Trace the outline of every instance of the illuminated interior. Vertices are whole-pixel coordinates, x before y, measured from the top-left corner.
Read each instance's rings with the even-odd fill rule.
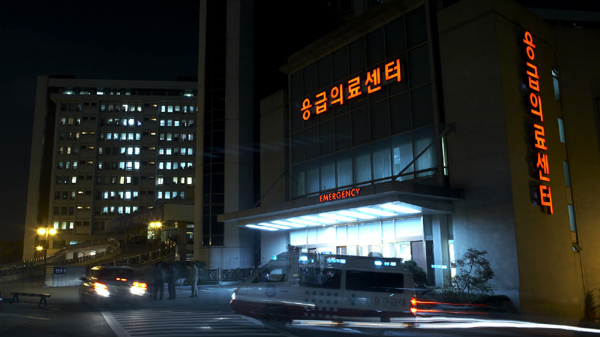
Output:
[[[341,224],[371,220],[378,220],[413,215],[417,215],[422,213],[422,208],[396,201],[362,207],[352,208],[336,211],[332,211],[303,216],[282,219],[264,222],[246,224],[245,227],[266,231],[271,231],[286,230],[302,228],[331,225]]]

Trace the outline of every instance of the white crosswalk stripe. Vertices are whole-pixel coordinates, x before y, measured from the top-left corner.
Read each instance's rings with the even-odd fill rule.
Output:
[[[276,331],[264,326],[261,322],[241,315],[215,313],[217,312],[190,312],[159,310],[128,310],[124,311],[102,311],[103,315],[117,336],[122,337],[153,336],[151,337],[168,336],[180,337],[195,336],[264,336],[275,337],[282,336],[289,337],[294,335],[281,331]]]

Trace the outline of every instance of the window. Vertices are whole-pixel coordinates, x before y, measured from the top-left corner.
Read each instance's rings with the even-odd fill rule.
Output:
[[[566,142],[565,138],[564,129],[564,123],[562,118],[558,118],[559,136],[561,143],[565,143]]]
[[[301,276],[300,286],[307,287],[321,288],[330,289],[341,289],[342,271],[337,269],[326,269],[320,270],[320,268],[301,268],[300,272]]]
[[[553,68],[552,71],[553,83],[555,98],[555,100],[560,101],[560,97],[559,78],[559,74],[557,70]]]
[[[365,271],[358,271],[346,270],[346,290],[380,292],[393,293],[404,293],[404,274],[400,273],[371,272]]]

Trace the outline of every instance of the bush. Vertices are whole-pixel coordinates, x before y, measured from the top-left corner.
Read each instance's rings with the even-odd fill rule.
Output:
[[[412,260],[408,260],[404,262],[403,263],[403,268],[408,271],[411,272],[414,282],[416,288],[423,288],[427,287],[427,274],[422,268],[418,266],[416,262]]]
[[[454,288],[446,291],[454,291],[459,298],[472,299],[484,296],[490,296],[494,294],[493,289],[489,281],[494,277],[494,273],[486,257],[487,251],[479,251],[473,248],[469,248],[462,258],[457,259],[456,263],[458,270],[457,274],[451,279]]]

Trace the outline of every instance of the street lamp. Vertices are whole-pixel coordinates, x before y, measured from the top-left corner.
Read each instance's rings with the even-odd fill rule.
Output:
[[[158,238],[157,239],[158,230],[161,228],[162,224],[161,222],[151,222],[150,225],[154,232],[154,241],[156,244],[157,246],[157,242]]]
[[[39,246],[35,247],[39,251],[44,250],[44,260],[43,275],[42,286],[46,286],[46,275],[47,255],[47,251],[49,247],[48,236],[51,235],[55,235],[57,231],[53,228],[49,228],[47,227],[45,228],[39,228],[38,230],[38,234],[43,235],[45,235],[45,247]]]

